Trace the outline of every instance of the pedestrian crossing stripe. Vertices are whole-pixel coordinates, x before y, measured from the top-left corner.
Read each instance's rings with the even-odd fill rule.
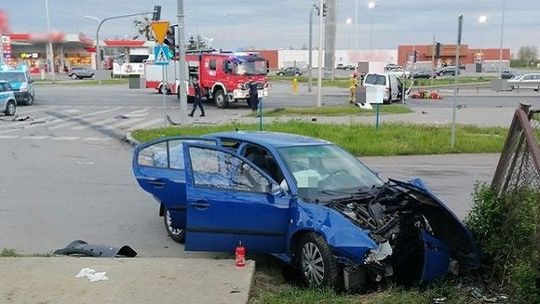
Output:
[[[154,56],[155,54],[154,64],[159,65],[168,65],[169,63],[169,50],[168,46],[164,45],[159,45],[154,48]]]

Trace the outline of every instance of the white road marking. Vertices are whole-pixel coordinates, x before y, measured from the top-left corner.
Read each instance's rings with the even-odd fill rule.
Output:
[[[28,140],[26,139],[35,140],[40,140],[50,138],[50,136],[35,136],[29,135],[31,136],[24,136],[20,138],[23,139]]]
[[[79,139],[81,137],[69,136],[61,136],[57,137],[52,137],[52,140],[61,141],[71,141]]]
[[[81,139],[84,141],[106,141],[111,140],[111,138],[105,137],[88,137],[86,138]]]
[[[0,135],[0,139],[15,139],[19,137],[18,135]]]
[[[97,115],[112,112],[124,108],[121,106],[114,108],[85,114],[67,118],[70,121],[65,121],[65,119],[58,119],[66,122],[58,124],[52,127],[48,128],[52,130],[62,128],[75,124],[81,124],[78,122],[73,120],[84,118]],[[52,122],[48,125],[53,124],[57,122]]]

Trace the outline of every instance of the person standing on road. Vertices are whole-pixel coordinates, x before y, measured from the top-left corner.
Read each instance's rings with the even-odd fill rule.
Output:
[[[257,83],[255,82],[250,82],[249,85],[249,104],[252,110],[252,111],[256,111],[258,107],[259,102],[258,95]]]
[[[356,89],[358,85],[358,79],[357,81],[358,74],[357,72],[353,72],[350,79],[349,86],[350,92],[350,96],[349,100],[350,104],[354,104],[356,101]]]
[[[202,102],[202,90],[199,84],[198,79],[199,78],[193,78],[194,95],[194,101],[192,110],[190,114],[188,115],[192,118],[198,106],[200,109],[201,113],[200,117],[204,117],[205,113]]]

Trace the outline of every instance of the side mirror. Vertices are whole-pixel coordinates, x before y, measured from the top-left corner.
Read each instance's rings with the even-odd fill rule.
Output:
[[[280,185],[272,183],[270,187],[270,194],[274,196],[280,196],[284,195],[285,191],[284,190]]]

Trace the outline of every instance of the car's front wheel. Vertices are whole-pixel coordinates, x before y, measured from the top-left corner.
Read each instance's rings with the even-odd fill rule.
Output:
[[[303,283],[310,287],[319,288],[326,288],[339,289],[341,286],[341,278],[338,264],[332,253],[331,249],[328,245],[323,237],[315,233],[308,233],[302,236],[297,246],[296,259],[297,267],[300,276]]]
[[[165,209],[164,216],[164,221],[165,227],[169,236],[176,242],[184,244],[185,240],[185,230],[186,229],[173,227],[172,222],[172,218],[170,213],[169,210]]]
[[[4,114],[7,116],[11,116],[15,115],[16,111],[16,102],[14,101],[9,101],[7,104]]]

